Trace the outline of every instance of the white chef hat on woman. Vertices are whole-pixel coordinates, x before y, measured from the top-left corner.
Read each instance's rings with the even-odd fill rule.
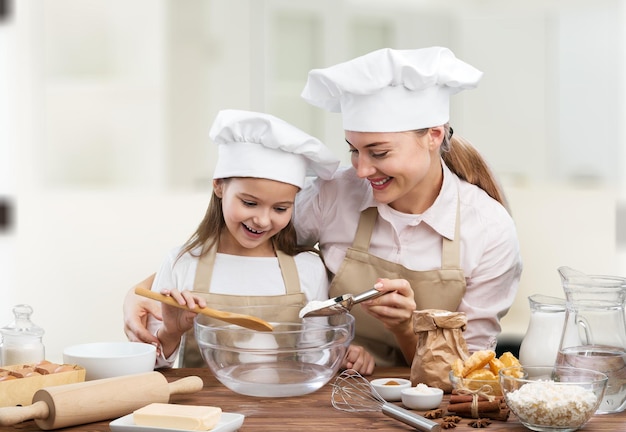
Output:
[[[307,102],[332,112],[342,112],[344,130],[363,132],[394,132],[414,130],[442,125],[449,121],[449,104],[450,96],[465,89],[475,88],[483,74],[472,66],[456,58],[452,51],[443,47],[432,47],[420,49],[404,50],[382,49],[334,66],[310,71],[302,96]]]
[[[218,113],[210,130],[210,137],[218,146],[218,158],[213,178],[246,177],[265,178],[295,185],[302,188],[307,175],[315,175],[325,179],[331,178],[340,163],[337,157],[320,141],[288,123],[269,114],[239,110],[223,110]]]

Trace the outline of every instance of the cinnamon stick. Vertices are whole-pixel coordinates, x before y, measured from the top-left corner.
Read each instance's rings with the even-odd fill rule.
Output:
[[[450,396],[449,403],[453,404],[460,403],[472,402],[473,400],[473,395],[467,395],[451,394]],[[478,401],[489,401],[486,397],[478,395]],[[503,396],[494,396],[494,400],[498,400],[501,401],[503,400]]]
[[[499,411],[501,405],[501,401],[495,400],[491,402],[489,401],[477,401],[475,409],[480,413],[486,412]],[[473,402],[462,402],[460,403],[449,403],[447,409],[452,412],[459,413],[472,413]]]
[[[453,415],[457,415],[464,418],[487,418],[493,420],[503,421],[507,421],[510,411],[505,405],[498,410],[482,412],[481,410],[478,414],[478,417],[473,416],[472,412],[452,412],[448,409],[446,413]]]

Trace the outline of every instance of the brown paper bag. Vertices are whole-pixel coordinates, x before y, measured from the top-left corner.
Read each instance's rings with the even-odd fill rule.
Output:
[[[447,393],[451,392],[452,386],[449,377],[451,366],[457,358],[464,360],[469,356],[467,345],[462,333],[466,329],[467,319],[464,312],[453,312],[435,309],[428,309],[413,312],[413,330],[419,336],[414,357],[411,368],[410,380],[414,386],[420,383],[440,388]]]

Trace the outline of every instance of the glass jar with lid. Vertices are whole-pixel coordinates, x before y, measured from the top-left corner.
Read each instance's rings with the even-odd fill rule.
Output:
[[[45,349],[42,340],[44,330],[32,322],[30,318],[33,312],[32,306],[21,304],[13,307],[14,321],[4,327],[0,328],[0,333],[2,337],[2,342],[0,346],[1,359],[0,365],[5,366],[39,362],[45,359]]]

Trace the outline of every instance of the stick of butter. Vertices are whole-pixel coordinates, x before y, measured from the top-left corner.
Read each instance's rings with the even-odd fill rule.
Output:
[[[133,418],[135,425],[175,429],[180,429],[196,431],[206,431],[215,427],[221,418],[222,410],[218,407],[204,406],[184,405],[161,403],[152,403],[133,412]]]

